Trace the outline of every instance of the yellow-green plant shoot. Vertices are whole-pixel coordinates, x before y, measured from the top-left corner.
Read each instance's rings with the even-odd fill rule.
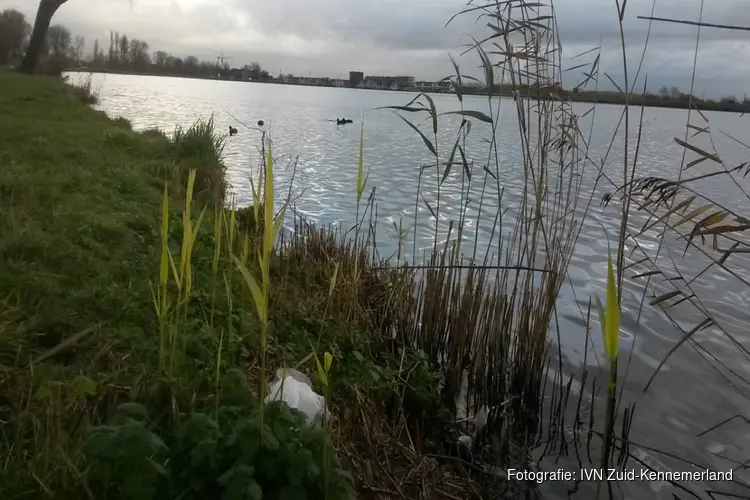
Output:
[[[334,272],[330,281],[328,297],[331,298],[336,285],[339,268],[339,262],[336,262],[334,268]]]
[[[265,360],[265,352],[267,343],[269,302],[270,272],[270,262],[276,237],[283,221],[285,213],[285,208],[274,218],[274,188],[272,146],[270,138],[268,138],[264,182],[264,226],[262,240],[258,253],[258,260],[261,271],[261,280],[260,285],[243,261],[234,255],[232,257],[252,295],[260,323],[260,362],[261,366],[260,383],[260,400],[264,401],[266,389]]]
[[[364,192],[367,182],[369,175],[369,170],[366,176],[363,172],[363,156],[364,134],[364,120],[362,120],[361,126],[359,151],[358,166],[357,189],[357,202],[360,202]]]
[[[333,355],[329,352],[325,351],[323,364],[322,365],[314,347],[311,346],[315,359],[319,377],[324,386],[324,405],[323,412],[324,426],[330,428],[331,422],[327,417],[327,408],[330,397],[329,374],[333,360]],[[325,470],[328,470],[328,454],[324,452],[324,464]],[[326,487],[325,491],[327,496],[327,475],[325,475]]]
[[[603,450],[601,464],[603,470],[607,469],[612,440],[614,425],[615,396],[617,379],[617,365],[620,321],[620,303],[617,290],[611,251],[608,250],[608,266],[606,296],[606,309],[602,306],[600,298],[596,295],[596,303],[599,314],[603,337],[606,356],[610,364],[607,404],[605,419],[605,429]],[[601,480],[597,481],[596,497],[598,500],[601,490]]]
[[[328,374],[333,361],[333,357],[331,353],[327,352],[324,353],[324,361],[322,364],[314,347],[311,346],[316,363],[318,375],[324,387],[328,387]]]
[[[329,352],[325,352],[324,355],[324,369],[327,375],[329,373],[332,365],[333,359],[333,355]]]
[[[601,302],[598,296],[596,297],[597,307],[599,311],[605,349],[605,353],[610,362],[616,362],[618,355],[619,332],[620,320],[620,310],[612,259],[610,251],[608,257],[608,271],[606,297],[606,311],[602,306]]]
[[[170,253],[168,247],[169,221],[169,201],[167,183],[165,182],[162,201],[161,228],[161,250],[159,276],[158,298],[154,297],[155,306],[160,328],[160,369],[164,370],[166,366],[166,359],[167,313],[167,286],[169,270]]]

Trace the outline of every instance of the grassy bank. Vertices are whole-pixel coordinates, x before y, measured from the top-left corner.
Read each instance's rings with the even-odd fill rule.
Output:
[[[355,489],[361,498],[469,498],[477,491],[470,480],[456,477],[449,468],[424,455],[424,446],[441,447],[426,430],[440,408],[434,366],[422,352],[406,347],[383,332],[394,326],[397,304],[409,303],[404,271],[377,271],[360,249],[345,245],[333,233],[308,228],[268,254],[266,224],[251,211],[232,212],[223,203],[222,140],[214,136],[210,122],[177,133],[171,141],[159,132],[134,133],[125,120],[112,120],[84,105],[78,92],[55,79],[0,72],[0,215],[0,455],[0,495],[4,498],[260,498],[340,498],[351,498]],[[317,430],[308,430],[293,412],[278,404],[259,405],[259,387],[280,366],[295,367],[310,375],[318,392],[329,394],[334,421]],[[248,279],[248,273],[267,291],[266,320]],[[330,372],[320,371],[315,363],[332,354]],[[256,257],[265,258],[265,271],[257,270]]]

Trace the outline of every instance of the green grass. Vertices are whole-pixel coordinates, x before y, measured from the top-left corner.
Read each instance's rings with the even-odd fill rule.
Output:
[[[64,336],[101,323],[100,334],[107,335],[115,330],[147,335],[151,324],[146,273],[134,273],[133,269],[148,269],[158,240],[153,223],[158,214],[168,156],[163,137],[141,137],[124,124],[111,121],[103,114],[84,107],[71,91],[52,78],[25,79],[10,72],[0,72],[0,85],[4,90],[0,100],[0,163],[3,167],[0,171],[0,258],[3,264],[0,274],[0,297],[17,307],[17,314],[34,326],[33,343],[41,349],[56,345]],[[15,350],[0,339],[0,350]]]

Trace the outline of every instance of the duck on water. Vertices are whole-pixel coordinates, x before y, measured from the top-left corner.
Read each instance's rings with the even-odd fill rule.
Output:
[[[237,134],[238,132],[238,130],[230,125],[229,128],[229,135],[232,136]]]
[[[343,119],[337,119],[336,121],[338,126],[339,125],[350,123],[353,123],[353,121],[349,119],[341,118]]]

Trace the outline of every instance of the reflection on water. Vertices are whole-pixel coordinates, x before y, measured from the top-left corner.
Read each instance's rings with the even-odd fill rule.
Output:
[[[432,160],[422,141],[392,112],[373,108],[406,103],[415,95],[404,93],[117,75],[95,75],[94,86],[100,86],[100,108],[113,116],[124,116],[138,129],[157,127],[167,130],[213,114],[218,128],[239,127],[239,134],[227,139],[226,152],[229,179],[242,205],[249,203],[249,175],[257,165],[260,132],[243,126],[262,119],[273,137],[275,151],[288,155],[289,167],[277,170],[277,183],[289,182],[297,158],[292,197],[298,197],[295,210],[316,222],[349,226],[354,224],[360,121],[364,115],[365,133],[364,160],[369,173],[368,189],[375,188],[379,230],[376,239],[381,256],[395,252],[396,232],[392,225],[402,216],[406,227],[415,223],[417,253],[433,244],[435,221],[423,202],[415,205],[420,168]],[[643,389],[662,358],[682,335],[671,321],[646,303],[640,312],[645,279],[630,277],[648,268],[638,262],[645,253],[653,257],[659,244],[659,228],[653,228],[627,243],[633,266],[627,277],[623,293],[621,374],[632,349],[624,399],[638,402],[631,438],[636,443],[675,454],[699,465],[723,472],[750,457],[750,426],[738,419],[698,439],[697,435],[732,414],[750,414],[747,401],[727,380],[750,380],[750,366],[730,339],[714,327],[699,332],[672,355],[646,394]],[[622,179],[624,135],[620,130],[607,157],[608,146],[622,114],[622,106],[601,106],[581,120],[585,131],[593,124],[589,155],[593,163],[605,162],[606,177],[592,194],[596,174],[591,167],[583,178],[582,208],[592,199],[570,268],[569,283],[561,292],[557,317],[561,354],[571,371],[584,363],[585,317],[590,297],[605,294],[607,238],[617,234],[621,207],[615,200],[603,209],[598,201]],[[732,257],[736,275],[710,270],[692,284],[706,308],[714,312],[724,330],[743,346],[750,345],[745,325],[750,324],[750,293],[737,279],[750,279],[746,257]],[[688,111],[646,108],[636,175],[676,178],[684,150],[672,139],[683,136]],[[500,233],[490,240],[499,187],[491,177],[484,187],[483,167],[487,162],[488,126],[474,120],[467,153],[474,165],[470,191],[469,220],[464,235],[468,243],[478,240],[477,254],[496,253]],[[498,171],[505,220],[513,222],[524,184],[515,108],[502,105],[498,119]],[[718,130],[748,142],[748,118],[725,113],[707,113],[719,153],[730,167],[746,160],[748,151]],[[710,260],[694,248],[683,254],[686,243],[673,235],[667,237],[660,258],[672,258],[685,279],[695,278]],[[450,221],[457,221],[461,207],[461,171],[456,168],[440,189],[439,231],[445,236]],[[721,176],[700,181],[703,192],[734,207],[749,208],[740,188]],[[621,483],[624,498],[672,498],[670,491],[657,483]],[[657,470],[690,470],[686,462],[639,448],[632,453]],[[543,484],[549,495],[590,498],[593,494],[585,484]],[[461,118],[441,117],[437,142],[441,151],[451,147]],[[703,318],[686,302],[672,310],[679,325],[688,331]],[[604,363],[600,335],[591,335],[587,359],[588,369],[597,372]],[[434,171],[426,170],[421,181],[421,194],[433,207],[438,200]],[[455,98],[444,95],[433,96],[440,112],[460,109]],[[488,110],[486,97],[463,97],[466,109]],[[695,175],[710,171],[705,162],[691,169]],[[487,190],[480,218],[477,214],[482,188]],[[346,117],[355,123],[341,126],[330,120]],[[637,215],[630,226],[640,228],[647,220]],[[591,106],[577,103],[575,110],[582,116]],[[734,478],[748,480],[747,471],[738,470]],[[655,279],[656,294],[669,290]],[[576,460],[564,461],[566,467],[579,468]],[[407,259],[413,260],[411,243],[406,246]],[[635,147],[636,133],[630,133],[631,147]],[[706,486],[685,484],[698,491]],[[276,191],[286,198],[286,186]],[[728,485],[710,485],[720,491]],[[634,461],[628,467],[642,467]]]

